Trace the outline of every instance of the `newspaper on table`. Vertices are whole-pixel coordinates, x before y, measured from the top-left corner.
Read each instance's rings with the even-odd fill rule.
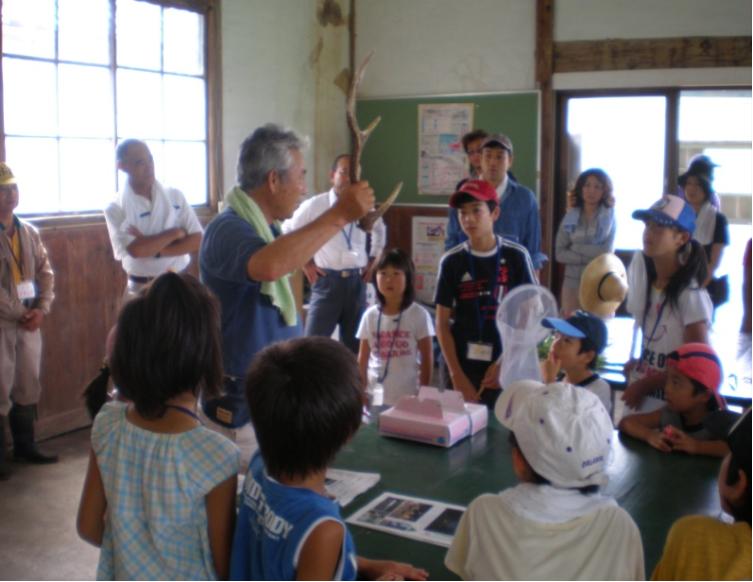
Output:
[[[338,469],[328,468],[326,473],[325,482],[325,487],[329,495],[336,500],[341,507],[345,507],[352,502],[354,498],[363,493],[379,482],[381,476],[377,473],[373,473],[357,472]]]
[[[450,546],[460,520],[466,507],[433,500],[408,496],[391,492],[385,492],[345,520],[348,523],[444,547]]]

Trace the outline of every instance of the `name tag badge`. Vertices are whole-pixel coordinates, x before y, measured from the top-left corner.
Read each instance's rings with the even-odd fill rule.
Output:
[[[492,358],[493,347],[492,344],[477,342],[468,342],[467,359],[476,361],[491,362]]]
[[[17,293],[20,300],[34,299],[36,296],[35,286],[33,281],[29,280],[21,281],[17,286]]]

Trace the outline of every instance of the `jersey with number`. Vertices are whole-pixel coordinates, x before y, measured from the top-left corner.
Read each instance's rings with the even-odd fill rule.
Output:
[[[502,351],[501,340],[496,325],[496,313],[499,303],[510,290],[522,284],[538,283],[530,256],[525,247],[497,236],[497,248],[484,252],[472,251],[467,241],[456,246],[443,255],[440,261],[435,300],[437,304],[455,310],[451,329],[461,367],[472,382],[477,385],[489,364],[498,358]],[[491,346],[491,360],[482,362],[467,359],[469,344],[480,343]]]

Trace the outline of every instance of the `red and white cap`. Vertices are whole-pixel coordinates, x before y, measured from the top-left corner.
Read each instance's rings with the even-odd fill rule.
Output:
[[[701,343],[687,343],[668,355],[667,366],[674,368],[682,375],[697,381],[713,393],[718,393],[722,377],[722,367],[718,356],[711,346]]]
[[[498,202],[497,192],[490,182],[482,180],[467,180],[460,185],[456,192],[450,197],[449,202],[450,207],[454,208],[458,208],[460,203],[459,201],[468,196],[476,200],[484,202],[491,201]]]

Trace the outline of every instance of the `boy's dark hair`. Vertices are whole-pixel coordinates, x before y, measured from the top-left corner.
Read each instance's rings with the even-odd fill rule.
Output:
[[[551,485],[550,481],[535,471],[526,458],[517,441],[515,434],[511,431],[508,435],[508,444],[518,450],[521,455],[526,461],[531,472],[534,484],[541,485]],[[592,494],[599,491],[599,485],[588,485],[577,489],[581,494],[586,495]]]
[[[596,369],[598,358],[598,354],[596,350],[596,347],[593,342],[590,338],[586,337],[587,338],[576,338],[580,340],[580,347],[578,353],[583,353],[589,351],[594,351],[594,357],[587,363],[587,367],[592,370]]]
[[[360,426],[363,405],[360,374],[355,357],[344,345],[326,337],[305,337],[273,344],[257,354],[252,363],[246,381],[246,393],[252,422],[267,471],[274,477],[305,477],[315,472],[326,469],[340,449]]]
[[[457,195],[456,198],[457,202],[456,203],[458,209],[464,204],[472,202],[481,202],[475,198],[471,195],[464,192]],[[490,200],[485,202],[491,214],[495,208],[497,208],[498,204],[496,200]]]
[[[378,259],[372,272],[372,282],[374,286],[379,303],[383,306],[385,305],[385,299],[383,295],[379,290],[377,284],[377,272],[387,267],[392,267],[405,273],[406,284],[402,302],[400,307],[401,311],[405,309],[411,305],[415,299],[415,290],[414,286],[415,272],[414,264],[409,256],[403,250],[396,248],[384,250]]]
[[[742,502],[737,505],[729,504],[735,521],[743,521],[751,524],[751,432],[751,412],[749,407],[730,431],[726,440],[731,452],[725,481],[728,486],[734,485],[740,480],[739,472],[743,471],[746,477],[747,483],[746,490],[742,498]]]
[[[187,391],[210,397],[218,395],[223,375],[220,339],[219,314],[216,300],[198,280],[187,274],[166,273],[157,278],[141,295],[125,304],[118,320],[115,343],[110,363],[113,382],[125,399],[132,401],[140,416],[152,419],[161,417],[166,411],[165,401]]]
[[[688,287],[694,279],[699,283],[705,280],[708,272],[708,266],[705,252],[698,241],[691,239],[677,252],[685,256],[683,263],[678,271],[673,274],[664,291],[666,299],[670,306],[677,308],[680,295],[684,289]],[[651,288],[657,276],[654,260],[643,254],[647,274],[646,289],[646,301],[644,313],[648,313],[651,299]]]
[[[461,139],[462,144],[464,152],[468,153],[468,147],[471,142],[488,137],[488,133],[482,129],[476,129],[463,135]]]
[[[700,382],[692,378],[686,377],[691,383],[693,387],[692,396],[704,393],[708,393],[708,399],[706,405],[706,409],[711,412],[716,411],[720,409],[719,404],[713,392]]]

